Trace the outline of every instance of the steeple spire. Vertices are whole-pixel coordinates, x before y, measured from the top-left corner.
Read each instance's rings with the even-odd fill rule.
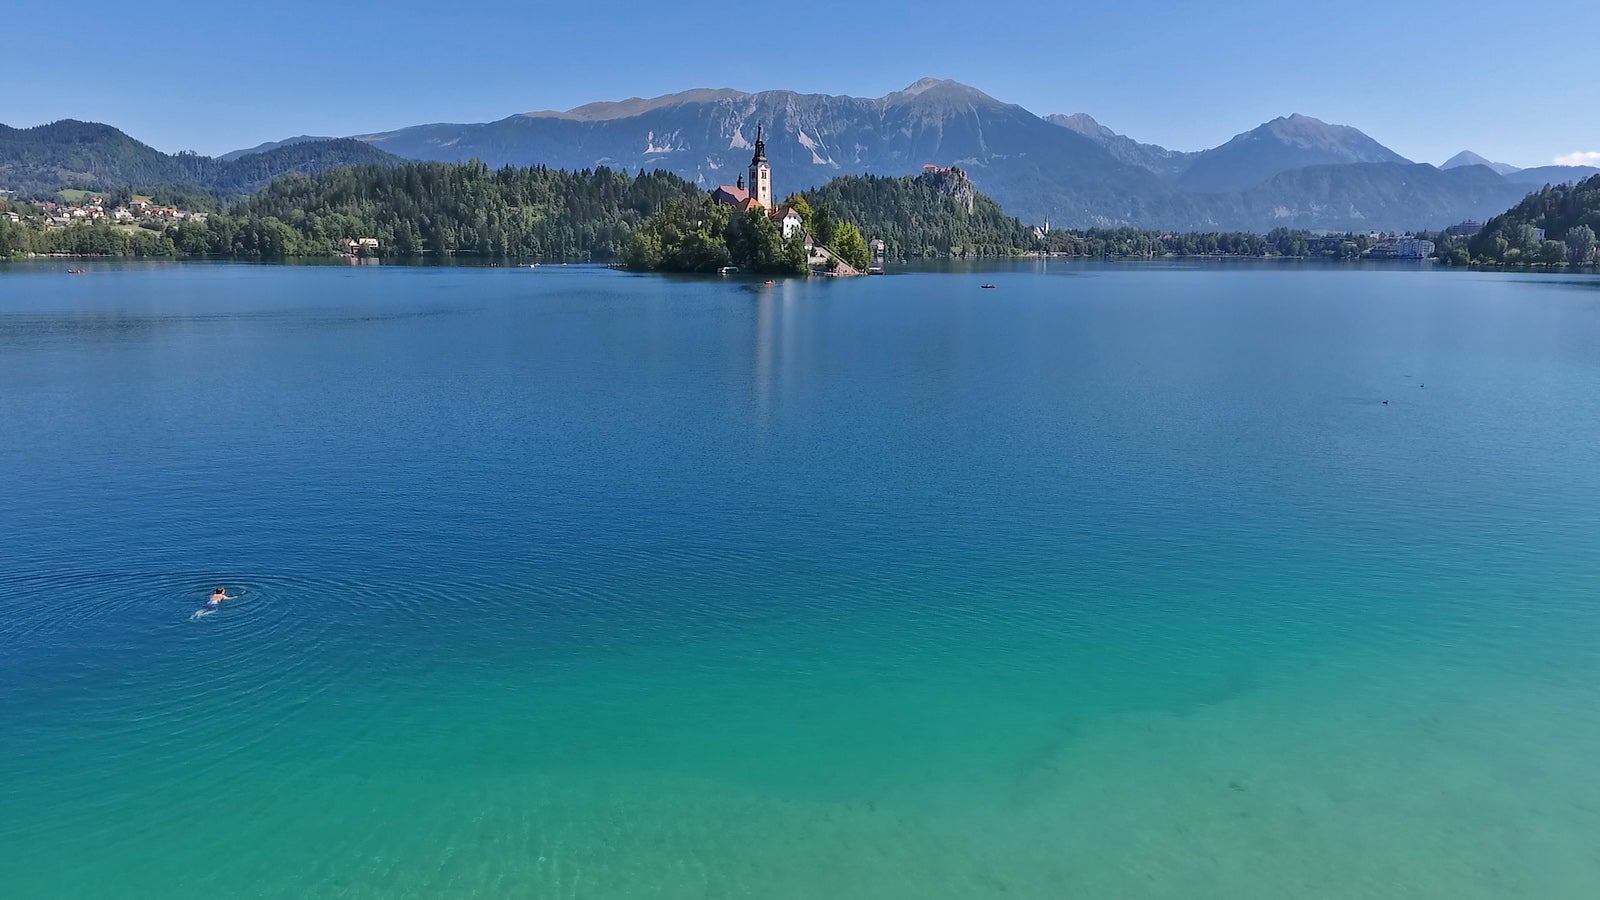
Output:
[[[749,181],[748,188],[750,198],[763,208],[771,210],[773,206],[771,171],[765,152],[764,123],[759,121],[753,156],[749,168]]]
[[[757,164],[766,162],[764,135],[764,123],[758,121],[758,131],[755,143],[754,152],[751,164],[753,166]]]

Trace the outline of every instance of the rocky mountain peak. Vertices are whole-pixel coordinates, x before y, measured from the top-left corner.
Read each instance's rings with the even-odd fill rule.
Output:
[[[978,89],[950,79],[930,78],[921,78],[903,90],[889,94],[882,100],[889,105],[912,103],[927,103],[938,101],[954,104],[985,105],[1003,106],[1001,102]]]
[[[959,83],[952,80],[929,77],[923,77],[897,93],[913,96],[923,93],[931,89],[947,85],[962,87]]]
[[[948,198],[968,214],[973,213],[977,190],[973,183],[961,168],[953,167],[928,167],[917,178],[918,182],[935,190],[942,195]]]
[[[1087,113],[1076,113],[1071,115],[1053,114],[1044,118],[1048,121],[1092,138],[1107,138],[1121,136],[1109,128],[1100,123]]]
[[[1507,175],[1522,171],[1518,167],[1503,163],[1495,162],[1471,151],[1463,150],[1442,164],[1440,168],[1444,170],[1477,165],[1485,166],[1498,174]]]

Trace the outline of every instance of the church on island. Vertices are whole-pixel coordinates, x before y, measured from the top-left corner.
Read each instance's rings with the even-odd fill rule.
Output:
[[[783,238],[787,240],[804,229],[802,218],[796,210],[787,206],[779,209],[774,206],[771,168],[766,156],[763,124],[759,124],[754,147],[754,152],[748,171],[748,186],[744,176],[740,176],[735,185],[721,185],[711,192],[714,200],[739,212],[747,212],[754,209],[768,210],[768,214],[780,227]]]

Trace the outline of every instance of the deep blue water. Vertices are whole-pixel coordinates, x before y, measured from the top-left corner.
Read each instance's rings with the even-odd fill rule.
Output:
[[[506,269],[98,265],[71,279],[50,264],[0,267],[0,878],[17,896],[1586,897],[1600,895],[1600,455],[1600,279],[1285,266],[1052,264],[762,285],[635,276],[580,266]],[[216,583],[241,595],[210,617],[190,619]]]

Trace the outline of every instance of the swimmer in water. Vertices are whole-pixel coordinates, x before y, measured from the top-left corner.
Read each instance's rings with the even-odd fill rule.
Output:
[[[226,600],[236,599],[236,597],[227,595],[223,586],[218,586],[213,592],[207,603],[208,606],[215,606]]]

